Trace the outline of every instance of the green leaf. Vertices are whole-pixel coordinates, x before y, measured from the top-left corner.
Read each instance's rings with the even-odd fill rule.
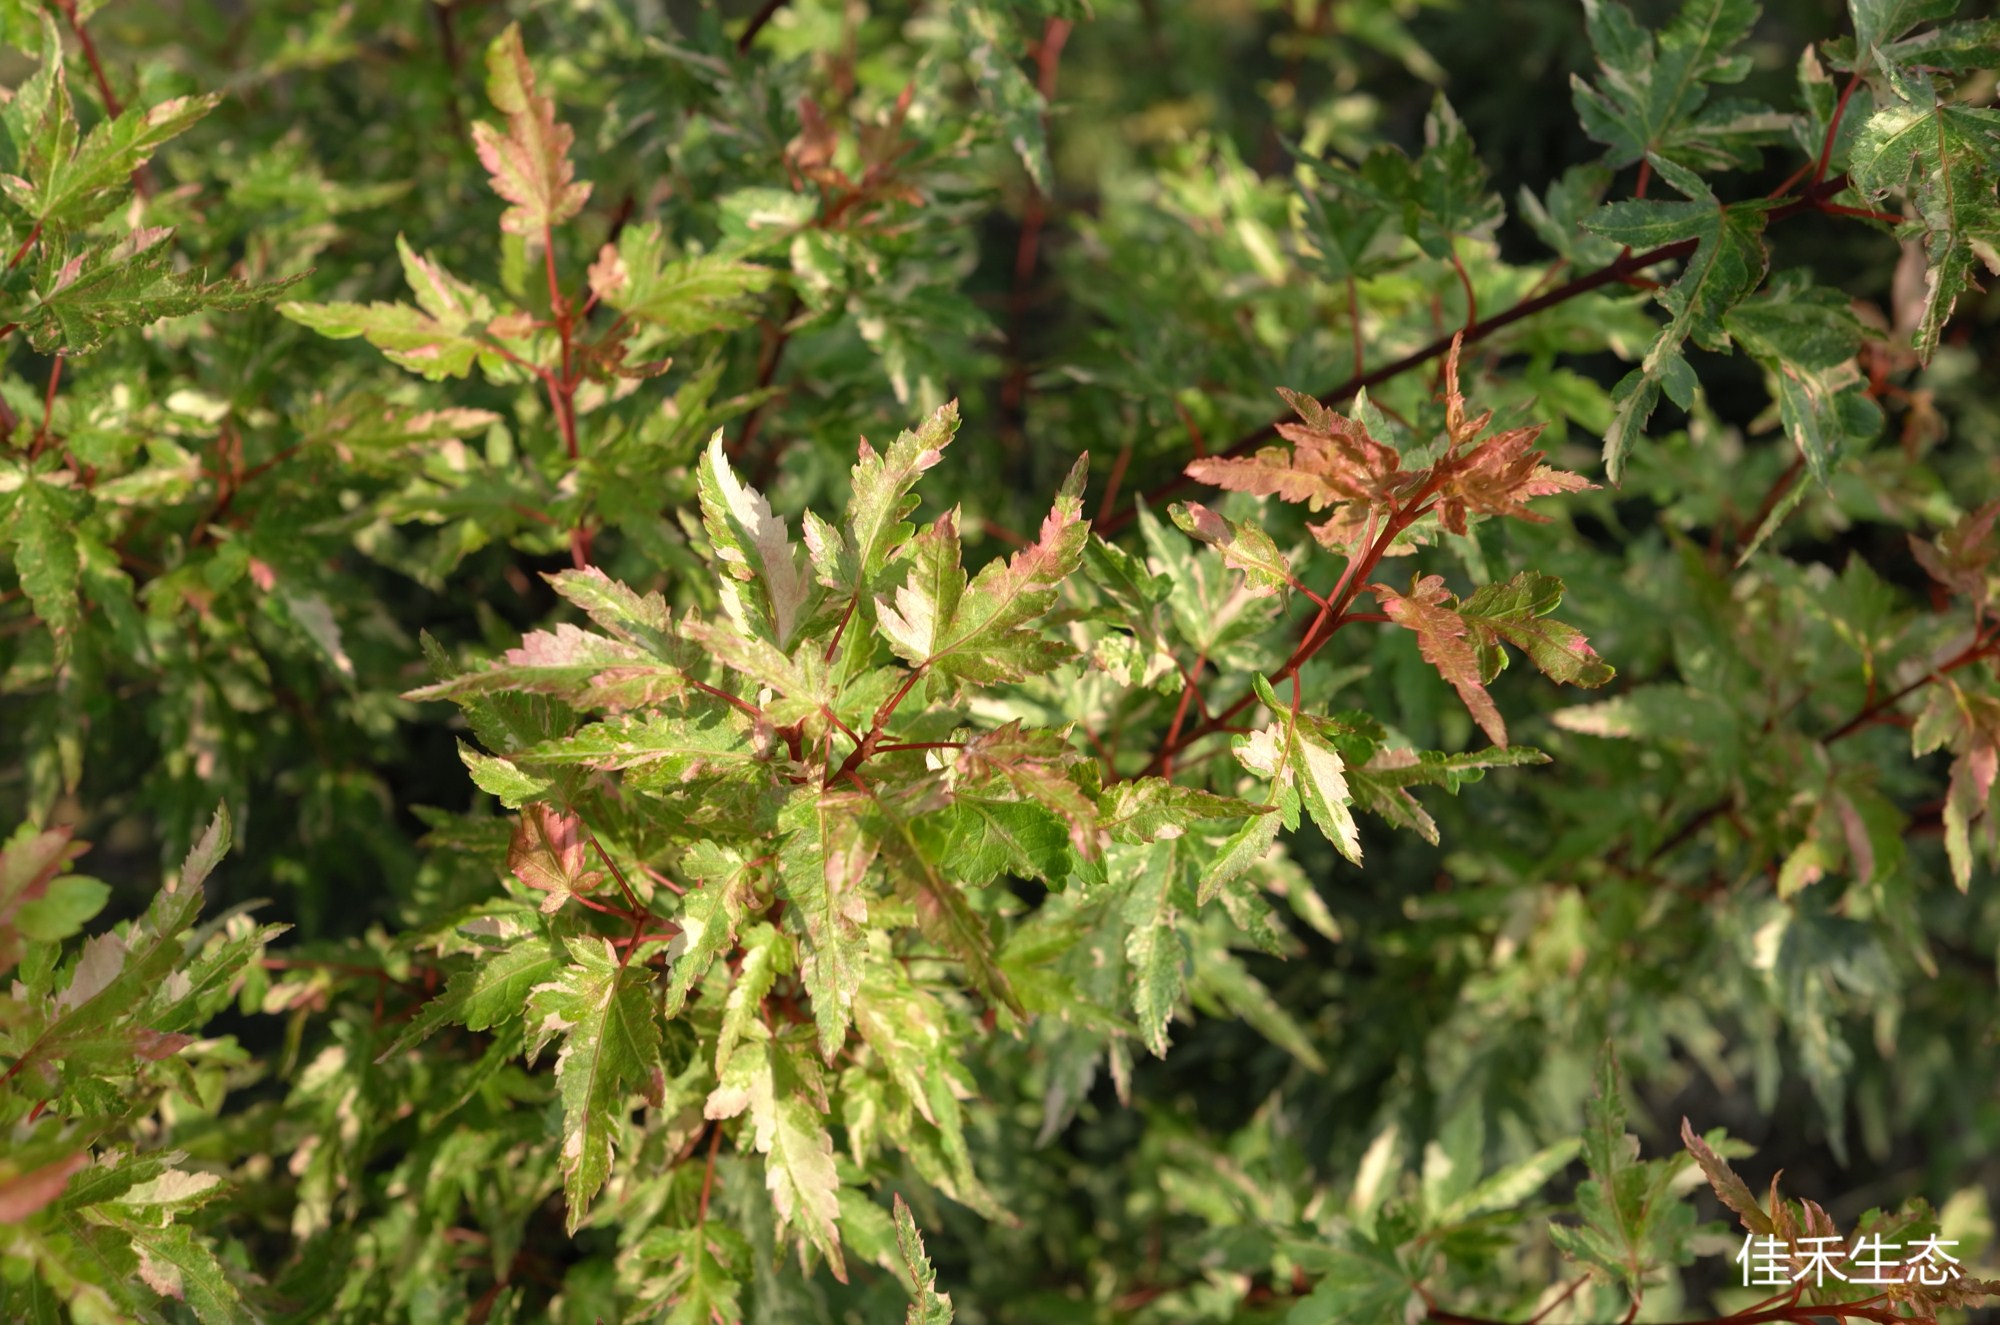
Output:
[[[1422,249],[1433,257],[1451,259],[1456,239],[1489,234],[1504,217],[1504,206],[1488,185],[1485,169],[1469,134],[1442,90],[1436,92],[1424,123],[1424,149],[1406,183],[1406,227]]]
[[[860,984],[868,917],[868,894],[864,885],[876,849],[861,833],[859,813],[867,798],[856,793],[829,791],[810,786],[799,789],[778,816],[778,828],[786,835],[777,855],[780,892],[792,902],[805,933],[800,965],[817,1025],[821,1055],[831,1064],[844,1042],[852,1014],[853,997]]]
[[[1772,375],[1783,428],[1805,458],[1813,477],[1824,485],[1834,463],[1849,445],[1871,439],[1881,425],[1881,411],[1868,396],[1868,385],[1855,359],[1863,332],[1844,293],[1822,287],[1801,287],[1795,282],[1778,282],[1767,292],[1732,309],[1723,320],[1728,333]]]
[[[852,493],[847,510],[845,545],[837,548],[823,538],[816,541],[808,530],[808,540],[822,583],[849,593],[871,594],[891,557],[915,532],[905,519],[918,504],[911,492],[919,478],[940,461],[960,422],[956,401],[940,407],[916,430],[902,432],[880,455],[863,439],[859,445],[859,457],[851,472]]]
[[[713,253],[668,260],[666,235],[657,221],[625,227],[615,244],[606,244],[589,271],[590,288],[603,304],[663,331],[671,341],[740,328],[754,321],[755,311],[751,297],[769,288],[777,273],[771,269]]]
[[[1469,1191],[1432,1215],[1434,1227],[1446,1227],[1464,1223],[1490,1213],[1515,1209],[1537,1193],[1572,1162],[1581,1149],[1581,1141],[1571,1140],[1548,1146],[1480,1182]]]
[[[544,797],[552,788],[552,782],[527,773],[505,758],[481,754],[460,740],[458,748],[460,758],[470,772],[473,782],[482,790],[496,797],[505,808],[519,809],[527,802]]]
[[[755,1050],[736,1055],[705,1106],[706,1117],[720,1121],[749,1110],[753,1146],[766,1157],[766,1184],[776,1211],[779,1231],[796,1224],[827,1261],[837,1280],[847,1281],[838,1228],[840,1181],[835,1167],[831,1137],[824,1121],[824,1088],[815,1061],[792,1053],[767,1037]]]
[[[1421,1319],[1410,1310],[1413,1305],[1420,1306],[1409,1274],[1389,1251],[1364,1242],[1361,1250],[1315,1247],[1301,1248],[1299,1258],[1305,1270],[1318,1276],[1311,1293],[1301,1299],[1284,1318],[1287,1325],[1405,1325],[1410,1319]]]
[[[1168,1047],[1167,1028],[1181,1003],[1192,946],[1180,923],[1174,894],[1186,864],[1177,835],[1153,842],[1134,863],[1138,869],[1122,912],[1130,927],[1124,952],[1131,969],[1131,1004],[1143,1039],[1156,1056],[1165,1058]]]
[[[641,1254],[649,1260],[671,1260],[672,1266],[658,1286],[659,1296],[672,1304],[664,1325],[740,1325],[742,1318],[740,1296],[752,1253],[742,1236],[719,1221],[705,1221],[693,1228],[653,1229],[640,1243]]]
[[[1548,763],[1549,755],[1523,745],[1454,754],[1406,749],[1381,750],[1360,767],[1350,765],[1346,774],[1357,805],[1399,827],[1411,829],[1435,846],[1439,841],[1437,824],[1407,789],[1412,786],[1441,786],[1454,795],[1464,783],[1481,779],[1486,769]]]
[[[1680,1165],[1671,1160],[1640,1162],[1638,1139],[1628,1134],[1616,1060],[1608,1043],[1600,1059],[1596,1095],[1586,1107],[1586,1124],[1581,1144],[1592,1177],[1578,1186],[1575,1203],[1580,1225],[1551,1227],[1552,1239],[1569,1256],[1601,1270],[1636,1300],[1661,1269],[1685,1263],[1691,1258],[1686,1241],[1695,1230],[1694,1211],[1675,1195],[1673,1188]]]
[[[954,1317],[950,1295],[936,1292],[936,1274],[925,1252],[921,1236],[908,1206],[899,1193],[894,1199],[894,1217],[898,1244],[913,1300],[906,1313],[905,1325],[949,1325]]]
[[[1750,56],[1735,51],[1750,34],[1760,11],[1754,0],[1685,0],[1675,18],[1657,37],[1637,26],[1630,12],[1615,0],[1586,0],[1585,15],[1601,73],[1595,85],[1572,76],[1573,102],[1586,133],[1609,148],[1606,161],[1616,169],[1655,155],[1698,169],[1752,168],[1758,163],[1756,145],[1778,139],[1786,121],[1756,105],[1733,101],[1708,105],[1711,85],[1741,82],[1751,67]]]
[[[466,377],[483,355],[494,365],[500,360],[483,333],[496,316],[495,306],[484,294],[453,276],[431,257],[417,255],[399,234],[397,243],[406,278],[420,307],[379,302],[367,305],[348,303],[307,304],[290,301],[277,306],[282,315],[334,340],[364,337],[393,362],[432,381]]]
[[[1022,1010],[996,957],[994,937],[986,920],[971,905],[954,862],[932,860],[911,822],[899,809],[877,797],[875,804],[888,822],[889,831],[882,836],[881,848],[897,893],[914,908],[919,929],[930,940],[964,963],[969,981],[989,997],[1019,1015]]]
[[[248,1325],[261,1319],[247,1305],[208,1243],[186,1226],[175,1224],[155,1228],[133,1223],[121,1225],[131,1238],[139,1260],[138,1273],[148,1286],[165,1296],[184,1301],[203,1325]]]
[[[728,1081],[730,1062],[744,1036],[762,1027],[761,1007],[779,976],[790,969],[791,946],[769,925],[761,921],[743,930],[739,941],[740,961],[724,1005],[722,1023],[716,1039],[715,1068],[717,1079]]]
[[[534,72],[528,61],[518,23],[512,23],[487,47],[487,98],[507,117],[504,131],[480,121],[471,127],[475,146],[495,192],[511,204],[502,216],[501,229],[538,243],[551,228],[577,215],[590,195],[590,184],[574,181],[574,167],[567,154],[575,138],[572,128],[556,120],[553,100],[538,93]]]
[[[1893,191],[1903,193],[1916,205],[1917,217],[1902,228],[1905,234],[1923,239],[1928,268],[1927,292],[1913,343],[1921,360],[1928,362],[1959,298],[1972,288],[1975,261],[1999,275],[2000,212],[1993,181],[2000,172],[2000,111],[1948,101],[1934,90],[1927,78],[1901,78],[1891,71],[1888,82],[1900,104],[1885,104],[1871,116],[1853,146],[1849,171],[1852,187],[1865,198],[1877,202]]]
[[[566,1228],[573,1235],[584,1219],[590,1203],[609,1175],[614,1147],[622,1131],[630,1097],[636,1091],[653,1094],[660,1053],[659,1031],[644,971],[621,967],[608,940],[577,938],[566,942],[571,961],[550,981],[533,987],[527,998],[530,1062],[550,1040],[561,1034],[564,1043],[555,1068],[564,1108],[561,1160],[567,1208]]]
[[[111,894],[110,886],[96,879],[80,876],[62,876],[49,880],[41,895],[21,903],[14,917],[15,926],[26,938],[48,942],[56,942],[74,935],[106,906]]]
[[[41,229],[81,230],[106,216],[129,189],[131,175],[161,146],[199,121],[222,100],[219,94],[175,98],[149,107],[129,106],[113,119],[98,124],[79,144],[61,51],[61,40],[45,36],[42,68],[22,85],[4,113],[5,127],[17,154],[14,173],[0,178],[0,191]]]
[[[84,505],[78,495],[33,476],[23,483],[15,495],[7,532],[14,547],[15,567],[30,605],[55,639],[58,663],[67,657],[71,640],[81,618],[77,591],[82,572],[75,527]]]
[[[1288,560],[1265,531],[1254,524],[1238,524],[1198,503],[1175,503],[1168,508],[1174,523],[1193,538],[1215,547],[1227,564],[1244,573],[1246,587],[1253,596],[1266,596],[1287,590],[1293,581]]]
[[[662,1015],[669,1019],[679,1015],[695,982],[701,979],[716,958],[736,945],[738,932],[755,899],[755,870],[737,851],[711,842],[695,843],[681,869],[700,883],[684,895],[677,921],[681,929],[683,947],[674,960]]]
[[[1076,569],[1090,532],[1081,501],[1087,458],[1080,458],[1071,470],[1035,542],[1003,562],[990,562],[968,585],[960,563],[955,516],[949,513],[905,547],[911,564],[907,580],[896,592],[894,605],[877,598],[879,628],[896,653],[916,666],[979,683],[1021,680],[1051,669],[1068,654],[1068,647],[1028,626],[1054,606],[1058,584]]]
[[[206,282],[201,271],[174,272],[170,229],[137,229],[116,245],[92,248],[72,258],[55,271],[53,284],[20,314],[20,323],[32,346],[41,353],[79,354],[98,349],[113,331],[197,312],[239,310],[268,300],[302,276],[254,284],[233,280]]]
[[[1260,674],[1253,681],[1260,700],[1278,716],[1278,720],[1262,730],[1235,738],[1231,744],[1240,763],[1254,772],[1274,780],[1283,792],[1297,795],[1326,838],[1352,864],[1362,863],[1358,832],[1350,807],[1353,799],[1345,777],[1346,764],[1329,731],[1312,715],[1298,712],[1282,702]],[[1283,813],[1295,820],[1298,801]]]
[[[1019,158],[1035,188],[1046,195],[1052,185],[1043,118],[1047,109],[1038,89],[1017,64],[1011,52],[1019,46],[1018,38],[1001,32],[1002,20],[995,8],[974,0],[953,0],[947,9],[965,45],[968,68],[985,109],[995,120],[1003,138]]]
[[[569,736],[543,742],[512,756],[518,764],[578,765],[605,770],[628,770],[627,785],[648,788],[669,788],[703,778],[748,778],[767,767],[768,752],[760,753],[729,717],[684,718],[655,713],[639,717],[619,717],[586,725]]]
[[[475,1032],[486,1032],[522,1016],[531,991],[556,979],[566,965],[561,948],[538,937],[521,940],[452,975],[443,993],[425,1005],[376,1061],[385,1061],[402,1054],[447,1025],[462,1025]]]
[[[1256,816],[1268,812],[1269,807],[1184,786],[1155,776],[1128,780],[1106,789],[1099,797],[1099,829],[1121,843],[1146,843],[1179,837],[1198,821]]]
[[[1637,369],[1623,378],[1613,392],[1614,419],[1605,437],[1605,463],[1614,483],[1621,478],[1628,451],[1647,423],[1662,391],[1685,409],[1693,405],[1696,378],[1684,359],[1683,346],[1691,338],[1706,349],[1721,350],[1728,344],[1722,318],[1762,282],[1768,256],[1762,237],[1767,203],[1722,206],[1692,174],[1656,160],[1663,178],[1692,190],[1690,202],[1630,202],[1610,204],[1584,222],[1589,230],[1624,244],[1647,248],[1693,240],[1696,244],[1679,279],[1658,295],[1671,314]]]
[[[1957,0],[1848,0],[1857,51],[1865,53],[1902,36],[1919,23],[1934,21],[1951,16],[1959,6]]]
[[[1496,640],[1504,640],[1522,650],[1543,674],[1561,683],[1590,687],[1605,685],[1616,672],[1597,655],[1581,632],[1547,616],[1560,606],[1565,587],[1558,578],[1532,571],[1521,571],[1503,583],[1485,585],[1459,603],[1458,611],[1482,649],[1497,652]]]

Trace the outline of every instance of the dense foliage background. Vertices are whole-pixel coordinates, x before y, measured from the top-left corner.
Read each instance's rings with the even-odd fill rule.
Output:
[[[1996,1038],[2000,331],[1984,279],[2000,269],[2000,20],[1950,0],[1420,3],[1416,0],[968,0],[780,3],[0,0],[0,241],[0,825],[21,824],[0,860],[0,1316],[10,1320],[671,1321],[1593,1321],[1965,1318],[1989,1251],[2000,1136]],[[1944,1239],[1965,1264],[1948,1284],[1746,1286],[1730,1259],[1744,1236]]]

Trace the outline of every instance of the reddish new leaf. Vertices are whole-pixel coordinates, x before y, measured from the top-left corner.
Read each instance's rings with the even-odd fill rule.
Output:
[[[1381,583],[1370,585],[1391,620],[1417,633],[1420,653],[1457,692],[1479,726],[1496,746],[1505,747],[1508,743],[1504,721],[1484,686],[1479,657],[1469,625],[1459,613],[1441,575],[1428,575],[1416,580],[1407,596]]]
[[[526,55],[518,24],[512,24],[488,47],[488,97],[507,118],[505,133],[481,121],[473,126],[474,145],[496,192],[512,204],[502,216],[501,227],[508,232],[539,238],[550,227],[577,215],[591,192],[589,183],[573,182],[574,167],[567,155],[575,137],[572,128],[556,121],[553,100],[537,93],[535,75]]]
[[[1248,457],[1210,457],[1191,462],[1184,471],[1195,480],[1230,490],[1278,497],[1285,502],[1305,503],[1312,512],[1343,503],[1382,504],[1409,487],[1412,475],[1401,472],[1401,458],[1394,449],[1374,439],[1363,423],[1328,410],[1312,397],[1280,388],[1280,393],[1305,422],[1279,424],[1277,431],[1293,448],[1267,447]]]
[[[1929,543],[1910,536],[1910,545],[1915,558],[1928,574],[1940,584],[1971,599],[1977,608],[1985,605],[1996,559],[2000,559],[2000,537],[1996,537],[1996,519],[2000,519],[2000,501],[1995,501],[1962,517],[1954,526]]]
[[[0,1224],[20,1223],[59,1197],[74,1173],[89,1163],[89,1154],[80,1151],[24,1173],[0,1176]]]
[[[1490,410],[1468,417],[1458,375],[1460,344],[1456,339],[1445,363],[1447,430],[1452,454],[1438,466],[1442,479],[1436,508],[1441,522],[1452,533],[1465,534],[1467,512],[1513,517],[1540,523],[1548,519],[1529,511],[1523,503],[1535,497],[1592,489],[1598,486],[1577,475],[1542,464],[1544,453],[1532,447],[1543,431],[1543,424],[1511,429],[1483,441],[1477,440],[1492,418]]]
[[[533,804],[524,807],[509,844],[508,868],[524,885],[546,894],[540,906],[545,914],[559,910],[572,895],[591,893],[603,880],[603,872],[587,869],[588,841],[580,818],[545,805]]]

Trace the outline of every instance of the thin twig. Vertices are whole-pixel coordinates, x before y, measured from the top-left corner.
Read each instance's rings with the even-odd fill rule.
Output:
[[[748,25],[736,42],[739,55],[748,53],[757,36],[775,15],[786,4],[788,0],[767,0],[750,20]]]

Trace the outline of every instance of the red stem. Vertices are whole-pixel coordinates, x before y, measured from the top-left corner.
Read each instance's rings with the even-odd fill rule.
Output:
[[[1850,98],[1861,81],[1861,71],[1857,64],[1840,96],[1829,121],[1821,149],[1816,161],[1811,178],[1814,185],[1819,184],[1825,175],[1839,127]]]
[[[11,257],[7,269],[11,271],[18,266],[42,233],[43,223],[39,220]],[[9,324],[10,332],[15,324]]]

